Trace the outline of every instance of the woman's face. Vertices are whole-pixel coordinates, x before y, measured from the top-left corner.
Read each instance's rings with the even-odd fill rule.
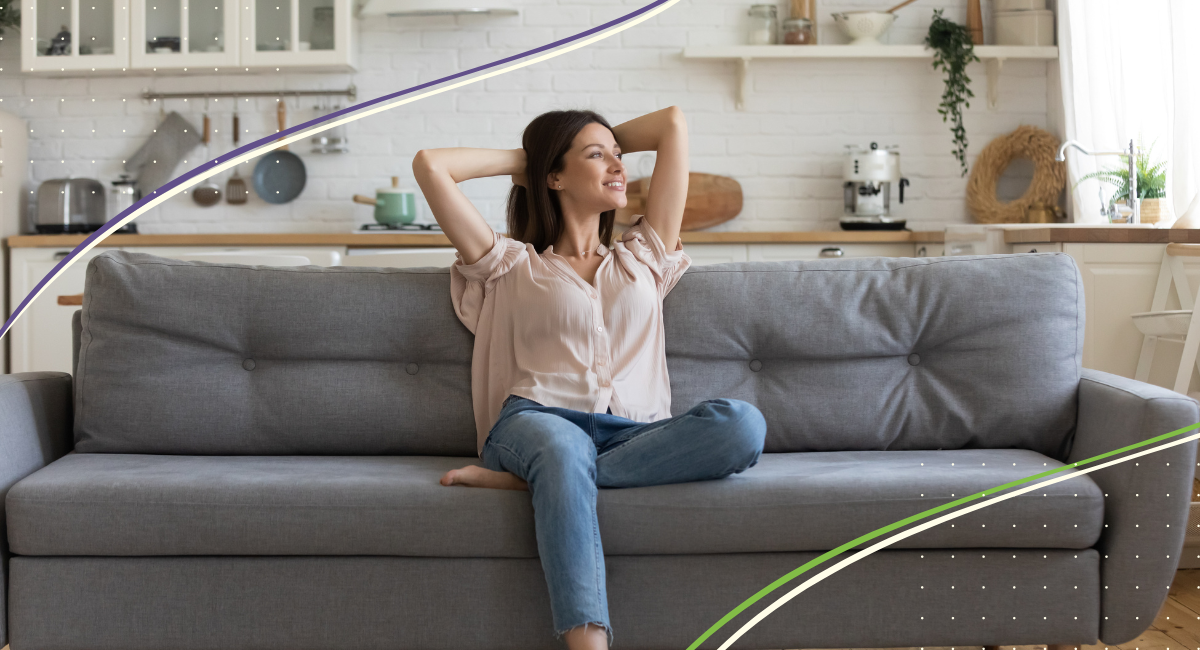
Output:
[[[621,151],[609,129],[598,123],[591,122],[577,133],[570,148],[564,155],[564,171],[548,175],[547,182],[552,191],[557,191],[564,207],[570,206],[578,210],[596,213],[625,207],[628,201],[625,193],[626,171],[621,158]]]

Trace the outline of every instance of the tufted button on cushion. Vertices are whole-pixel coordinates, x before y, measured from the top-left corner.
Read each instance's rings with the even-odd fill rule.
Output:
[[[750,362],[749,366],[752,371],[758,372],[762,368],[762,364],[759,360],[755,359]]]
[[[919,364],[920,359],[919,354],[913,353],[908,356],[907,360],[910,365],[915,366]]]
[[[409,363],[406,367],[407,374],[414,375],[418,372],[418,363]]]
[[[248,358],[243,361],[242,366],[245,370],[250,371],[254,369],[256,364],[254,360]]]

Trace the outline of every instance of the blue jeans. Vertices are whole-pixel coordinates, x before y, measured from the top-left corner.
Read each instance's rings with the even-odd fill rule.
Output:
[[[759,410],[747,402],[734,399],[707,399],[680,415],[646,424],[618,416],[545,406],[521,396],[509,395],[480,452],[486,469],[509,472],[527,481],[535,513],[535,537],[549,590],[556,640],[576,626],[594,623],[606,628],[610,647],[613,639],[608,610],[604,560],[596,511],[597,489],[660,485],[722,478],[756,465],[763,449],[767,423]]]

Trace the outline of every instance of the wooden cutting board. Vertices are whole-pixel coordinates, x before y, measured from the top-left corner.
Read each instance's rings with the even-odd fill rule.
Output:
[[[689,184],[681,227],[681,231],[702,230],[730,220],[741,213],[743,206],[743,193],[740,185],[734,178],[702,173],[689,173]],[[632,223],[634,215],[644,214],[650,178],[643,178],[627,183],[626,192],[628,202],[626,207],[616,211],[615,223],[628,226]]]

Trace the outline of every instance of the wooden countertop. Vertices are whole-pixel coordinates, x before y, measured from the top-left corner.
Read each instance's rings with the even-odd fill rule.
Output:
[[[441,233],[391,232],[365,233],[320,233],[174,234],[114,234],[105,239],[96,246],[345,246],[352,248],[400,247],[409,246],[451,246],[449,239]],[[720,232],[691,231],[680,233],[684,244],[719,243],[941,243],[944,239],[943,231],[817,231]],[[76,247],[86,239],[85,234],[63,234],[59,235],[15,235],[7,238],[8,246],[14,248],[37,247]]]
[[[1088,227],[1084,226],[1072,227],[1047,227],[1012,229],[1005,229],[1004,238],[1006,243],[1167,243],[1175,242],[1186,243],[1200,243],[1200,229],[1181,229],[1142,227]]]

